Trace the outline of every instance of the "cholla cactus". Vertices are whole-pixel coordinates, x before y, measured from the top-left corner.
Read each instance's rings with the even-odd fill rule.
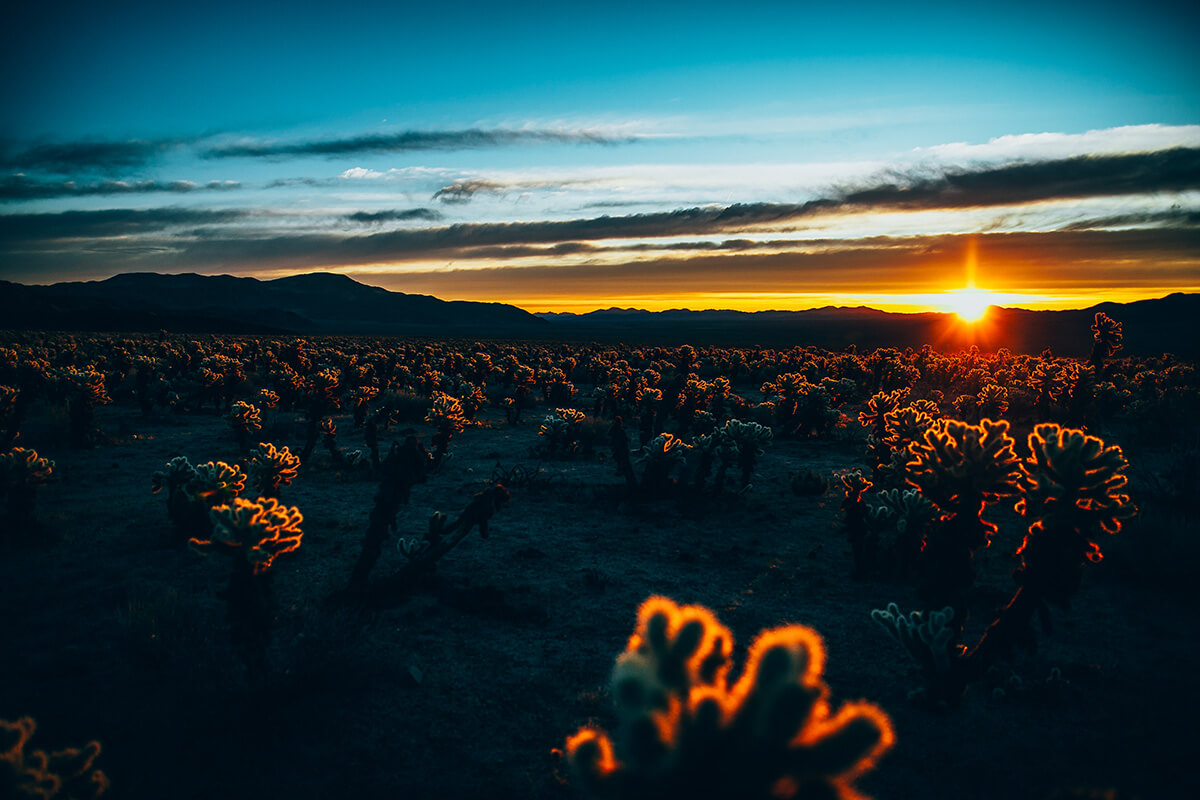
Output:
[[[1125,470],[1129,467],[1120,447],[1107,445],[1099,438],[1051,423],[1037,426],[1028,440],[1033,457],[1022,479],[1023,497],[1017,507],[1022,514],[1034,520],[1018,553],[1022,558],[1022,565],[1015,574],[1020,584],[1033,587],[1053,602],[1063,603],[1079,587],[1080,567],[1087,561],[1098,562],[1103,558],[1096,540],[1103,533],[1114,534],[1137,510],[1123,490],[1127,483]]]
[[[101,751],[100,745],[93,740],[82,748],[68,748],[50,753],[40,750],[25,751],[36,729],[36,722],[30,717],[23,717],[12,723],[0,718],[0,796],[8,798],[22,798],[46,800],[95,800],[109,788],[109,781],[103,772],[93,766]]]
[[[251,450],[246,459],[247,479],[259,495],[265,497],[277,497],[281,488],[290,484],[296,478],[301,461],[299,457],[291,453],[287,447],[277,448],[272,443],[259,443],[258,447]]]
[[[435,446],[434,459],[434,465],[440,464],[447,451],[449,442],[454,435],[464,430],[469,424],[468,420],[464,417],[461,405],[458,399],[450,395],[440,392],[434,392],[432,405],[425,419],[438,430],[432,439]]]
[[[644,464],[641,482],[642,489],[649,493],[659,493],[665,491],[672,485],[671,472],[685,461],[691,446],[669,433],[663,433],[653,438],[642,448],[638,463]]]
[[[963,653],[963,648],[955,643],[956,632],[952,622],[955,612],[953,608],[947,607],[939,611],[913,612],[907,615],[901,613],[896,603],[889,603],[886,609],[876,609],[871,612],[871,618],[894,640],[900,644],[917,665],[922,668],[929,686],[937,686],[944,683],[955,667],[955,660]],[[910,699],[920,696],[922,689],[910,693]],[[939,701],[946,698],[935,698]]]
[[[250,434],[258,432],[262,427],[262,423],[259,409],[251,404],[241,400],[234,402],[227,417],[228,421],[237,441],[240,450],[244,452],[249,448]]]
[[[932,607],[953,606],[960,615],[956,620],[959,630],[965,622],[966,594],[975,578],[972,562],[975,550],[988,545],[997,526],[980,518],[986,506],[1016,492],[1020,475],[1019,462],[1013,449],[1014,441],[1008,434],[1009,422],[984,419],[979,426],[953,420],[940,420],[925,433],[925,442],[911,445],[912,460],[908,462],[909,481],[942,512],[925,539],[922,555],[923,570],[921,595]]]
[[[163,469],[154,474],[152,483],[154,493],[166,489],[168,515],[182,538],[188,539],[205,535],[210,525],[208,515],[210,508],[231,501],[244,489],[246,477],[238,466],[232,466],[223,462],[209,462],[194,467],[183,455],[170,460]]]
[[[209,515],[213,526],[211,537],[205,539],[193,538],[190,543],[200,549],[215,546],[241,553],[249,563],[254,574],[266,573],[278,555],[295,550],[301,545],[302,533],[299,526],[304,518],[297,508],[280,505],[275,499],[261,497],[254,501],[235,497],[231,503],[212,508]]]
[[[890,392],[880,392],[874,395],[868,400],[866,409],[859,414],[858,421],[863,427],[870,428],[877,439],[882,440],[886,435],[886,414],[898,409],[910,391],[906,388],[894,390]]]
[[[0,384],[0,451],[7,450],[18,437],[18,430],[21,420],[23,405],[19,400],[21,394],[19,390]]]
[[[255,397],[255,404],[262,409],[274,409],[278,407],[280,399],[277,393],[267,388],[264,388],[259,390]]]
[[[194,474],[183,489],[191,499],[199,503],[206,503],[208,508],[231,501],[244,490],[246,477],[239,466],[228,464],[222,461],[211,461],[194,467]]]
[[[105,376],[90,365],[83,370],[68,366],[59,371],[56,377],[60,385],[64,387],[68,400],[68,408],[71,442],[74,447],[90,447],[95,443],[96,429],[94,407],[112,402],[105,388]]]
[[[856,777],[870,769],[895,740],[889,719],[881,709],[866,702],[846,703],[834,713],[823,677],[825,651],[820,636],[810,628],[794,625],[761,632],[748,652],[745,667],[736,682],[730,678],[733,637],[708,609],[698,606],[680,607],[666,597],[651,597],[639,609],[637,629],[614,667],[612,683],[620,733],[615,744],[604,731],[585,727],[567,740],[566,754],[577,788],[588,798],[700,797],[864,799],[851,785]]]
[[[902,491],[898,489],[884,490],[877,495],[879,505],[867,510],[867,524],[875,535],[878,551],[877,563],[886,575],[907,575],[913,572],[919,559],[922,543],[940,514],[934,505],[916,488]]]
[[[751,477],[759,456],[764,452],[763,448],[772,441],[773,435],[771,429],[757,423],[738,420],[729,420],[719,431],[720,436],[737,447],[738,455],[738,464],[741,471],[741,484],[744,489],[749,487]]]
[[[546,416],[538,432],[539,442],[536,452],[542,456],[568,458],[576,454],[580,448],[580,427],[586,419],[586,414],[575,409],[558,408],[553,415]]]
[[[845,527],[847,539],[851,544],[854,561],[854,577],[861,578],[873,571],[876,558],[876,544],[871,535],[871,531],[867,524],[867,507],[863,499],[864,494],[874,485],[856,469],[837,474],[844,491],[844,498],[840,506],[845,515]]]
[[[5,497],[9,523],[13,531],[28,531],[34,526],[34,506],[38,487],[50,481],[53,473],[54,462],[38,456],[35,450],[18,447],[0,455],[0,491]]]
[[[1122,348],[1123,332],[1122,324],[1112,319],[1102,312],[1096,312],[1092,326],[1094,343],[1090,363],[1098,376],[1103,373],[1105,362]]]
[[[232,644],[244,661],[250,681],[256,684],[261,682],[266,670],[272,623],[269,571],[276,557],[300,547],[302,515],[297,508],[280,505],[275,499],[261,497],[254,501],[236,498],[230,503],[213,508],[210,513],[211,533],[190,539],[191,546],[202,552],[212,548],[220,549],[231,556],[231,574],[225,595]]]

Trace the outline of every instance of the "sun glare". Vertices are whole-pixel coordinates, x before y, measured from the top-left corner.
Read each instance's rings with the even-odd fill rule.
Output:
[[[967,322],[976,322],[984,316],[991,302],[989,291],[973,288],[965,288],[948,292],[945,306],[947,310],[954,313],[961,319]]]

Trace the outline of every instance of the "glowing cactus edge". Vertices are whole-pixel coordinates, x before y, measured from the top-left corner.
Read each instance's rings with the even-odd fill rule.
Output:
[[[750,648],[740,678],[731,678],[733,637],[707,608],[677,605],[668,598],[655,596],[639,608],[637,629],[614,666],[612,688],[619,728],[616,743],[603,731],[586,726],[567,740],[566,755],[576,789],[588,798],[824,798],[850,800],[865,798],[852,787],[855,778],[870,769],[895,740],[889,717],[870,702],[849,702],[834,711],[823,676],[825,650],[818,632],[797,624],[761,632]]]

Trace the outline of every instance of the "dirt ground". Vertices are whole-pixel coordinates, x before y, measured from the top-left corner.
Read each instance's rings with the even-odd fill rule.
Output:
[[[839,527],[838,496],[800,497],[789,491],[789,475],[807,468],[826,474],[863,463],[863,437],[854,429],[822,441],[776,441],[767,447],[749,491],[637,504],[622,500],[622,482],[610,460],[541,462],[531,453],[543,410],[512,427],[494,410],[451,443],[452,460],[416,489],[398,517],[399,530],[419,536],[433,510],[456,512],[502,468],[522,464],[537,476],[525,485],[510,485],[513,500],[493,521],[489,540],[474,533],[439,563],[437,585],[393,609],[358,616],[327,601],[346,581],[359,551],[376,485],[368,479],[337,473],[319,452],[281,499],[304,512],[304,544],[272,569],[277,613],[270,687],[252,693],[226,639],[223,560],[196,554],[172,538],[164,496],[151,494],[151,475],[171,457],[236,460],[236,446],[225,421],[211,412],[178,420],[143,419],[135,408],[106,405],[97,415],[107,443],[89,451],[66,448],[61,411],[42,408],[24,428],[21,444],[55,460],[58,479],[38,495],[41,541],[0,549],[0,718],[37,717],[36,746],[52,749],[98,739],[115,798],[572,797],[553,750],[584,723],[613,726],[608,676],[634,625],[637,606],[653,593],[711,607],[745,647],[760,629],[803,622],[824,636],[833,701],[868,698],[891,714],[897,744],[857,786],[876,799],[1046,798],[1062,788],[1120,789],[1122,798],[1200,797],[1200,780],[1194,770],[1199,659],[1194,595],[1146,578],[1116,555],[1089,569],[1072,609],[1055,613],[1055,631],[1040,637],[1040,653],[1013,663],[1023,686],[996,697],[992,686],[974,686],[961,707],[940,715],[915,706],[905,696],[919,683],[903,652],[870,620],[869,611],[896,600],[906,611],[916,606],[915,591],[907,584],[850,580],[851,554]],[[974,640],[1011,590],[1012,556],[1023,530],[1010,512],[993,546],[978,557],[981,574],[967,639]],[[279,414],[261,438],[298,451],[302,436]],[[392,541],[373,574],[384,578],[405,563]],[[361,434],[346,416],[337,418],[343,448],[362,447]],[[1067,683],[1045,683],[1054,667]]]

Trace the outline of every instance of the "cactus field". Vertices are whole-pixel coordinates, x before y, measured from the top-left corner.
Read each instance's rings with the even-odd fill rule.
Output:
[[[632,345],[460,339],[0,333],[0,798],[686,798],[1168,798],[1200,796],[1193,756],[1200,656],[1189,576],[1200,555],[1200,373],[1188,360],[1124,356],[1121,323],[1097,313],[1087,359],[1007,352]]]

